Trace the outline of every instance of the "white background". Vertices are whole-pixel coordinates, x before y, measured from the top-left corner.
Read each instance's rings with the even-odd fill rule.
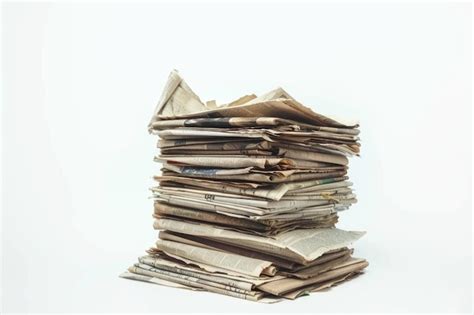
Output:
[[[146,312],[150,311],[329,312],[433,312],[469,312],[472,303],[471,126],[471,14],[470,4],[268,4],[219,5],[215,4],[6,4],[2,13],[3,40],[2,161],[2,295],[3,311]],[[351,161],[350,174],[360,202],[342,215],[340,228],[369,231],[355,246],[357,255],[367,258],[371,263],[365,275],[327,292],[276,305],[263,305],[207,293],[196,293],[119,279],[119,275],[153,244],[157,234],[152,228],[152,202],[148,200],[151,177],[160,167],[152,161],[156,139],[147,133],[146,126],[170,71],[176,67],[203,100],[216,99],[222,104],[252,91],[261,94],[280,85],[301,102],[322,113],[361,119],[362,156]]]

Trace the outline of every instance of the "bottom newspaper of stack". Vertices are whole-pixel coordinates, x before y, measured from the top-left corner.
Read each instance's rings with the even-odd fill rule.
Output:
[[[193,290],[203,290],[248,300],[270,303],[288,299],[293,299],[309,293],[325,289],[352,278],[361,273],[369,263],[364,259],[352,257],[353,249],[349,248],[350,244],[360,238],[365,232],[346,231],[334,228],[296,229],[269,236],[247,234],[241,231],[217,227],[208,223],[201,223],[163,216],[156,216],[154,227],[161,230],[155,247],[149,250],[147,256],[140,257],[137,263],[130,267],[121,277],[168,286]],[[155,209],[164,206],[156,201]]]

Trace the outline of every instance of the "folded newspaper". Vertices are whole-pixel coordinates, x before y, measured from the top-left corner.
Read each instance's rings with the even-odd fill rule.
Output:
[[[360,151],[358,124],[321,115],[302,105],[280,88],[261,96],[246,95],[228,104],[216,105],[215,101],[204,102],[194,93],[177,72],[173,70],[148,127],[149,133],[160,136],[157,145],[161,153],[154,158],[162,167],[160,175],[153,176],[158,185],[151,188],[154,201],[154,228],[159,231],[159,238],[154,246],[120,277],[197,291],[208,291],[248,300],[269,303],[292,299],[331,287],[361,274],[368,265],[367,260],[353,257],[351,244],[363,236],[364,232],[346,231],[335,228],[339,212],[347,209],[357,201],[347,174],[349,157],[357,156]]]

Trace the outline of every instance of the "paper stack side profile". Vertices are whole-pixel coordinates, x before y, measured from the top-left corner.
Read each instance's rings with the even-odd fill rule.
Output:
[[[347,175],[349,158],[360,154],[359,124],[321,115],[299,103],[280,87],[261,96],[246,95],[228,104],[217,106],[215,101],[204,103],[190,88],[177,72],[172,71],[148,127],[150,133],[159,137],[157,144],[160,153],[153,159],[161,165],[161,174],[153,176],[157,184],[151,188],[154,201],[154,229],[159,230],[159,237],[154,246],[120,277],[197,291],[208,291],[248,300],[269,303],[292,299],[331,287],[360,275],[369,264],[365,259],[354,257],[352,244],[366,232],[346,231],[336,228],[340,212],[348,209],[357,199]]]

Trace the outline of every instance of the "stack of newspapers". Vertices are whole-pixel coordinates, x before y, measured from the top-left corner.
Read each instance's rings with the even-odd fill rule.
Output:
[[[321,115],[302,105],[280,88],[261,96],[246,95],[228,104],[218,106],[215,101],[203,103],[178,74],[173,70],[149,126],[149,132],[159,136],[158,145],[161,153],[154,160],[162,165],[161,175],[153,176],[158,185],[152,188],[154,203],[154,228],[160,230],[158,242],[121,277],[192,290],[203,290],[254,301],[269,302],[291,299],[338,284],[360,274],[369,263],[364,259],[353,257],[352,243],[361,237],[365,232],[346,231],[335,228],[340,212],[349,208],[357,200],[347,175],[349,157],[359,154],[360,149],[358,124],[334,119]]]

